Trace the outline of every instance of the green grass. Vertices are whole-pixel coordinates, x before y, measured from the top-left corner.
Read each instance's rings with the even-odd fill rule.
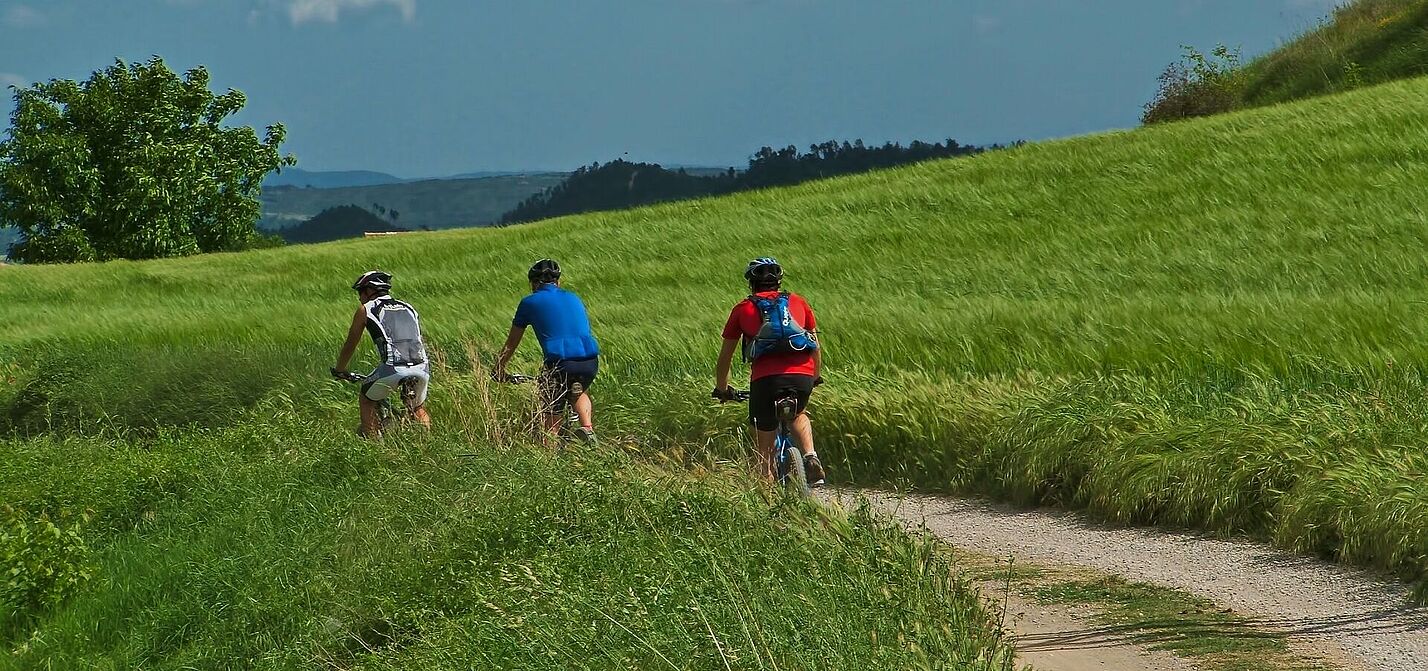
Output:
[[[1308,657],[1292,650],[1286,633],[1269,624],[1235,612],[1213,602],[1181,590],[1135,582],[1088,568],[1009,561],[1005,558],[955,549],[951,551],[960,575],[981,586],[992,610],[1006,610],[1005,595],[1013,593],[1045,605],[1069,607],[1075,620],[1093,623],[1086,629],[1065,634],[1069,644],[1104,638],[1127,641],[1172,653],[1208,671],[1322,671],[1333,667],[1326,661]]]
[[[1240,105],[1252,107],[1308,98],[1428,74],[1428,3],[1423,0],[1356,0],[1338,8],[1323,22],[1270,53],[1255,59],[1244,68],[1243,88],[1239,93]]]
[[[857,511],[849,516],[792,502],[773,508],[739,469],[719,466],[691,473],[631,459],[612,435],[614,449],[561,456],[523,441],[518,419],[531,411],[515,394],[465,385],[436,404],[447,426],[427,436],[410,430],[377,444],[349,436],[337,411],[351,402],[344,389],[321,394],[301,413],[273,398],[231,428],[158,432],[146,438],[134,435],[52,436],[6,443],[0,483],[10,513],[37,528],[47,518],[84,539],[78,546],[35,543],[30,573],[57,572],[79,588],[17,611],[13,600],[0,598],[0,636],[12,652],[0,656],[0,668],[179,669],[472,669],[851,669],[856,668],[1007,669],[1010,658],[973,593],[935,549]],[[12,544],[0,525],[0,558]]]
[[[1181,657],[1195,660],[1198,667],[1213,671],[1313,671],[1326,668],[1321,664],[1300,659],[1290,651],[1284,633],[1256,629],[1254,622],[1224,609],[1209,601],[1176,590],[1140,583],[1130,583],[1115,577],[1101,576],[1093,578],[1045,584],[1034,589],[1034,596],[1043,603],[1090,606],[1096,611],[1095,618],[1112,632],[1152,648],[1172,652]]]

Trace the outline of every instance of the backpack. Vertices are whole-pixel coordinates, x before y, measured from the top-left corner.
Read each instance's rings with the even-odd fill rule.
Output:
[[[385,364],[406,366],[426,363],[426,352],[422,341],[417,313],[409,304],[383,296],[368,304],[368,329]]]
[[[779,353],[812,352],[819,347],[813,334],[807,331],[792,318],[789,307],[789,294],[781,291],[776,298],[770,298],[750,295],[747,300],[751,302],[760,316],[762,323],[757,335],[752,338],[746,338],[744,345],[744,360],[753,361],[766,354]]]

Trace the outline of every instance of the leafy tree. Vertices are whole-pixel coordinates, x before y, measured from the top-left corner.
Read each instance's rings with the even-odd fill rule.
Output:
[[[116,64],[92,74],[88,81],[54,80],[17,90],[8,137],[0,143],[0,222],[19,227],[23,240],[11,247],[11,257],[24,262],[73,262],[124,258],[139,259],[238,249],[257,243],[256,223],[262,210],[258,197],[265,174],[297,161],[278,152],[286,132],[279,123],[267,127],[262,141],[251,127],[223,127],[223,120],[245,106],[245,95],[233,89],[217,96],[209,90],[209,72],[200,66],[178,76],[157,56],[145,63]]]

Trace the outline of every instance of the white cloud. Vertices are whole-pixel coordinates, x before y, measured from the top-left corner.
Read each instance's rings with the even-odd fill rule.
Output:
[[[5,9],[0,19],[5,25],[18,28],[25,28],[39,26],[45,23],[45,16],[37,10],[25,4],[17,4]]]
[[[17,74],[0,72],[0,94],[8,98],[8,87],[13,86],[20,88],[28,87],[32,82],[27,78]]]
[[[996,31],[1001,27],[1002,21],[999,17],[987,15],[978,15],[973,18],[974,28],[978,34],[988,34]]]
[[[283,0],[289,17],[293,24],[299,24],[310,21],[336,22],[344,11],[367,9],[377,6],[388,5],[398,9],[405,21],[411,21],[415,18],[416,8],[416,0]]]

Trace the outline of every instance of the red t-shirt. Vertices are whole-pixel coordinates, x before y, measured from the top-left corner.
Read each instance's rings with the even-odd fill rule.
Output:
[[[817,372],[813,354],[809,352],[767,353],[752,362],[751,381],[770,376],[789,374],[815,376]],[[762,318],[752,301],[746,299],[733,307],[723,331],[723,338],[728,339],[750,339],[756,336],[762,325]],[[804,299],[796,294],[789,293],[789,312],[794,321],[807,331],[816,330],[816,320],[813,312]],[[778,290],[755,294],[760,297],[777,298]]]

